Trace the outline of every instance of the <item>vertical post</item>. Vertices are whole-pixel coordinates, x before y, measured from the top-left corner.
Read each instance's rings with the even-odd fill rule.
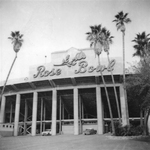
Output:
[[[20,94],[17,94],[16,97],[16,101],[15,114],[14,128],[14,136],[18,136],[19,120],[19,116],[20,108]]]
[[[12,120],[12,113],[13,107],[12,102],[11,100],[10,111],[10,124]]]
[[[44,119],[43,126],[43,131],[45,131],[45,123],[46,111],[46,107],[45,102],[43,104],[44,108],[43,112],[44,110],[43,115],[43,121]],[[51,127],[50,126],[50,128],[51,128]]]
[[[81,135],[82,131],[82,120],[81,122],[82,116],[81,117],[82,114],[82,108],[81,104],[82,100],[81,102],[81,96],[79,94],[79,132]]]
[[[62,109],[61,104],[62,104],[61,101],[61,95],[60,97],[60,109],[59,113],[60,111],[59,118],[60,116],[59,128],[59,132],[61,135],[61,117],[62,113],[61,115],[62,111],[61,107]]]
[[[26,98],[25,101],[25,106],[24,119],[24,135],[26,134],[27,122],[26,124],[27,120],[28,112],[28,106]]]
[[[31,131],[32,136],[35,136],[36,134],[36,128],[37,114],[37,106],[38,98],[38,94],[39,93],[35,92],[33,94],[33,104],[32,117],[32,133]]]
[[[6,97],[4,96],[2,96],[1,106],[0,117],[0,123],[4,123],[5,121],[5,111]]]
[[[143,110],[140,110],[140,126],[143,126]]]
[[[96,89],[96,95],[97,109],[97,133],[99,134],[103,134],[103,114],[102,110],[103,112],[102,105],[101,92],[100,87],[97,86]]]
[[[102,115],[104,119],[106,117],[105,112],[104,103],[102,101]]]
[[[84,106],[82,101],[82,117],[84,120]]]
[[[64,103],[62,103],[62,118],[64,121]]]
[[[56,125],[57,121],[56,123],[57,119],[57,93],[56,89],[53,89],[52,98],[52,135],[56,135]]]
[[[43,98],[41,98],[41,116],[40,129],[40,133],[42,133],[42,127],[43,115]]]
[[[74,135],[78,135],[79,134],[79,130],[78,119],[78,89],[76,88],[74,88]]]
[[[126,103],[125,95],[123,85],[120,85],[120,96],[121,108],[122,120],[122,124],[123,126],[128,125],[128,115],[127,112],[128,114],[127,110],[128,110]]]

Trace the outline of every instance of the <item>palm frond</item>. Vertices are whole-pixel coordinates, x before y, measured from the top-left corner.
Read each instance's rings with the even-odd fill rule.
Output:
[[[14,37],[15,37],[15,32],[11,32],[11,36]]]
[[[87,32],[86,34],[91,34],[91,32]]]
[[[124,22],[126,23],[130,23],[131,21],[130,17],[129,19],[128,17],[127,20],[126,18]]]
[[[118,22],[118,20],[116,19],[111,22]]]
[[[94,43],[95,42],[91,42],[90,47],[92,47]]]
[[[116,23],[116,27],[117,26],[122,24],[120,20],[119,22]]]
[[[120,24],[118,24],[117,29],[118,31],[120,29],[122,25]]]
[[[11,37],[9,37],[7,38],[13,40],[13,38]]]
[[[123,17],[125,20],[128,15],[128,13],[124,13],[126,14],[123,16]]]
[[[116,16],[115,14],[115,18],[118,20],[120,17],[120,15],[118,13]]]
[[[18,37],[21,38],[23,37],[23,34],[22,34]]]

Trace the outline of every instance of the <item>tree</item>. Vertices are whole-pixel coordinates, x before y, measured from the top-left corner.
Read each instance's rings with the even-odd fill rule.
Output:
[[[17,53],[20,49],[22,45],[23,41],[22,36],[23,38],[23,34],[22,33],[21,35],[19,31],[14,31],[16,32],[11,32],[11,37],[8,37],[8,40],[9,38],[12,42],[14,51]]]
[[[87,32],[86,34],[88,35],[87,38],[87,40],[91,42],[90,45],[90,47],[93,47],[94,45],[94,49],[95,55],[98,55],[98,58],[102,51],[103,39],[101,32],[102,34],[102,29],[101,25],[96,25],[94,26],[90,26],[91,30],[91,32]]]
[[[148,117],[150,113],[150,75],[150,56],[146,61],[142,60],[136,65],[138,66],[133,65],[131,66],[132,70],[132,73],[127,77],[126,84],[127,89],[128,93],[129,100],[132,99],[134,101],[138,101],[140,108],[140,116],[144,110],[144,120],[145,134],[148,134],[148,130],[147,125]],[[141,125],[142,127],[143,114],[141,117]]]
[[[103,47],[104,45],[104,50],[107,54],[107,58],[109,63],[110,63],[109,52],[110,50],[109,45],[113,43],[112,39],[115,37],[111,36],[111,34],[109,30],[103,30],[104,36],[104,42]],[[115,82],[112,70],[109,72],[111,72],[111,76],[113,84],[113,85],[115,96],[117,107],[119,121],[121,124],[121,117],[120,113],[119,102],[116,89],[115,84]]]
[[[149,38],[150,34],[146,34],[146,32],[142,32],[140,35],[140,33],[136,34],[136,37],[131,41],[135,43],[135,45],[133,46],[136,52],[132,55],[134,56],[136,56],[140,57],[141,60],[143,60],[147,58],[150,54],[150,36]]]
[[[13,48],[16,53],[16,55],[11,66],[6,79],[2,90],[1,93],[0,97],[0,101],[1,103],[3,92],[4,94],[5,87],[7,83],[7,81],[11,72],[13,66],[17,57],[17,53],[18,53],[22,45],[23,41],[22,37],[23,37],[22,33],[21,36],[19,31],[14,31],[16,32],[11,32],[11,37],[8,37],[8,39],[11,39],[13,46]]]
[[[125,29],[125,24],[127,24],[131,22],[131,19],[127,17],[128,15],[128,13],[123,13],[125,12],[121,11],[116,15],[115,16],[115,20],[112,21],[117,23],[116,24],[117,30],[121,30],[122,34],[123,48],[123,80],[124,88],[124,92],[126,104],[127,107],[127,98],[126,94],[125,79],[125,43],[124,45],[125,41],[125,33],[126,27]],[[129,119],[127,123],[129,126]],[[127,111],[127,117],[128,115],[128,109]]]
[[[149,39],[150,34],[146,34],[146,32],[142,32],[141,34],[136,34],[136,36],[134,40],[131,41],[135,43],[136,44],[132,47],[137,51],[132,55],[140,57],[140,61],[137,66],[132,66],[132,68],[134,75],[128,77],[127,79],[127,83],[128,91],[134,91],[131,93],[137,93],[135,94],[138,98],[136,99],[139,101],[140,105],[140,111],[141,121],[141,125],[143,125],[143,113],[142,113],[144,110],[144,120],[145,134],[148,134],[147,122],[149,114],[150,114],[150,100],[149,102],[150,96],[150,75],[149,77],[150,71],[150,37]],[[133,94],[132,95],[133,97]]]
[[[95,55],[99,56],[98,57],[98,62],[99,66],[101,65],[100,62],[100,54],[102,53],[102,49],[104,44],[104,30],[106,30],[104,27],[103,29],[101,25],[97,25],[99,26],[96,25],[94,26],[90,26],[91,30],[91,32],[85,33],[89,36],[87,36],[87,40],[89,40],[91,42],[90,47],[94,47]],[[115,131],[113,119],[112,111],[110,103],[110,101],[106,85],[103,74],[100,70],[101,77],[104,85],[105,93],[106,91],[106,96],[108,104],[110,115],[112,127],[112,131],[114,135],[115,133]]]

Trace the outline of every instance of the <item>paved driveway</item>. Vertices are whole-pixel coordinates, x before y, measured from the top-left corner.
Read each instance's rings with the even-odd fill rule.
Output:
[[[102,135],[81,135],[77,136],[71,135],[58,135],[56,136],[37,136],[33,137],[29,136],[9,137],[4,137],[0,138],[0,150],[149,150],[150,148],[150,139],[144,140],[123,139],[113,138],[108,136]]]

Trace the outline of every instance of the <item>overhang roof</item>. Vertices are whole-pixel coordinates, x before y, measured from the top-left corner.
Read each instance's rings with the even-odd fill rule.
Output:
[[[86,77],[82,77],[68,78],[57,79],[49,80],[35,81],[31,82],[25,81],[21,82],[19,79],[20,82],[12,82],[14,81],[8,82],[8,83],[5,88],[5,91],[6,93],[11,92],[16,92],[28,90],[42,89],[47,88],[63,87],[70,86],[90,85],[100,84],[104,84],[102,82],[101,76],[90,76]],[[112,79],[110,75],[108,76],[109,75],[105,76],[104,75],[105,82],[109,84],[113,83],[112,82]],[[115,83],[120,83],[121,81],[121,75],[114,75]],[[0,86],[0,91],[1,91],[3,86]]]

